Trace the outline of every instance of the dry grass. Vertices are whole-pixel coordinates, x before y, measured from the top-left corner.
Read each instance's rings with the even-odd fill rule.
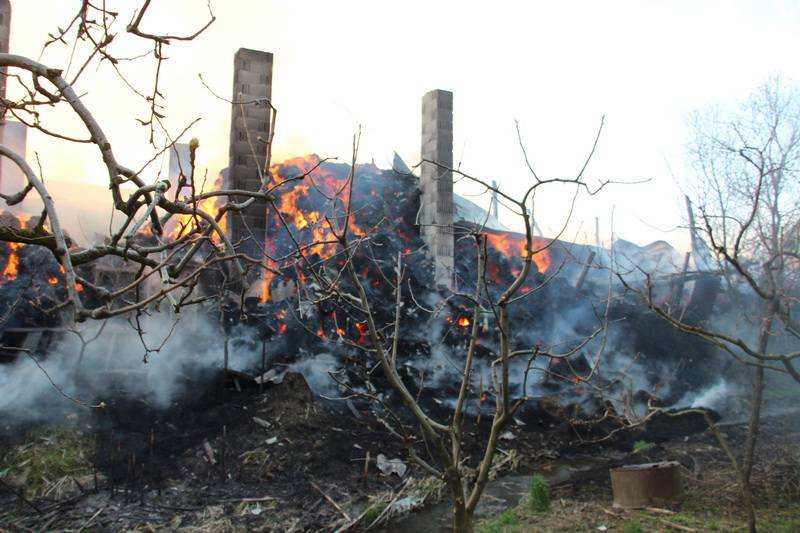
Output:
[[[24,444],[0,446],[0,476],[5,482],[22,490],[27,498],[46,496],[59,497],[67,491],[75,489],[75,480],[92,474],[92,457],[94,450],[94,444],[92,439],[75,430],[65,429],[54,429],[32,432],[25,440]]]

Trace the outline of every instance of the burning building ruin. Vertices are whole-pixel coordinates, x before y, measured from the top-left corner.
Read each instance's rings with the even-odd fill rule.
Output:
[[[464,287],[474,278],[477,256],[470,240],[464,238],[475,232],[484,236],[490,252],[485,270],[490,294],[509,284],[520,272],[527,249],[524,235],[508,231],[497,217],[452,192],[453,94],[442,90],[431,91],[422,98],[422,163],[420,176],[366,165],[351,166],[324,161],[313,155],[273,164],[266,173],[273,58],[270,53],[241,48],[235,55],[230,141],[230,164],[222,188],[258,191],[264,178],[276,190],[274,207],[261,198],[243,212],[229,214],[228,235],[239,250],[256,258],[266,253],[262,272],[244,301],[229,300],[233,308],[221,311],[226,335],[238,328],[252,328],[251,342],[263,344],[261,365],[300,365],[310,373],[320,370],[305,362],[325,353],[328,361],[353,360],[348,342],[361,347],[367,342],[364,322],[334,299],[321,298],[314,268],[339,269],[345,264],[338,249],[337,229],[346,221],[358,248],[354,263],[384,322],[392,322],[396,295],[391,273],[398,263],[409,270],[407,306],[400,314],[400,325],[409,331],[399,343],[408,355],[409,367],[429,368],[444,383],[442,358],[454,358],[471,322],[465,305],[449,302],[423,321],[423,310],[457,286]],[[525,300],[513,320],[536,326],[519,328],[516,340],[520,345],[553,347],[569,345],[571,338],[581,338],[597,324],[596,312],[579,304],[599,286],[604,276],[593,276],[592,262],[610,264],[609,251],[537,237],[533,238],[533,273],[520,289],[522,296],[534,292],[550,278],[554,287]],[[83,277],[98,287],[117,288],[130,284],[137,274],[120,257],[84,267]],[[496,324],[489,313],[483,319],[479,352],[487,362],[496,354]],[[210,294],[222,294],[216,285],[229,274],[220,266],[201,276],[196,288]],[[638,354],[635,330],[618,336],[626,360],[649,357]],[[166,230],[176,236],[192,225],[192,215],[182,215],[167,222]],[[29,251],[9,248],[6,270],[10,271]],[[182,146],[174,149],[179,168],[188,178],[187,149]],[[6,275],[3,281],[7,287],[35,276],[32,270],[21,277]],[[615,314],[638,313],[630,303],[614,308]],[[653,384],[645,377],[636,386],[642,391]],[[657,345],[641,343],[650,352],[661,353]],[[61,276],[53,274],[54,286],[64,285]],[[596,364],[589,354],[585,356],[584,367]],[[309,374],[310,382],[322,382]]]

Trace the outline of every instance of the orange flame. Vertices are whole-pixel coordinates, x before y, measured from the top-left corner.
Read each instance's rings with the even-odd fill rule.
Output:
[[[16,279],[18,274],[19,262],[18,250],[24,245],[20,243],[15,243],[8,243],[10,250],[10,254],[6,265],[0,276],[3,281],[11,281]]]
[[[461,317],[457,322],[459,326],[464,327],[468,327],[471,323],[468,317]]]
[[[265,270],[264,278],[263,278],[260,296],[260,303],[266,303],[270,298],[270,283],[274,277],[274,273],[269,270]]]
[[[316,203],[324,201],[329,207],[332,200],[335,204],[338,212],[345,210],[349,199],[349,185],[345,178],[339,178],[320,167],[320,158],[315,155],[291,158],[271,166],[270,175],[274,186],[290,180],[294,176],[305,175],[304,179],[291,182],[275,189],[277,210],[303,248],[303,253],[309,255],[317,255],[323,260],[332,257],[337,251],[338,244],[336,236],[331,228],[338,231],[345,221],[341,216],[331,218],[330,214],[311,209],[313,204],[308,201],[313,192]],[[270,283],[275,275],[268,274],[264,277],[260,301],[264,303],[270,300]],[[352,215],[347,225],[351,234],[360,237],[366,235],[366,231],[354,222]]]
[[[294,227],[294,231],[307,230],[312,232],[308,244],[318,243],[308,248],[308,253],[320,255],[325,260],[336,253],[336,238],[330,226],[331,222],[336,226],[345,224],[343,219],[328,221],[323,213],[301,207],[300,202],[308,197],[313,187],[328,200],[334,198],[335,203],[343,209],[347,209],[349,197],[349,185],[345,179],[336,177],[319,166],[320,158],[314,154],[309,156],[293,158],[271,166],[271,176],[276,177],[289,174],[287,169],[292,168],[306,176],[303,180],[291,184],[286,188],[280,188],[276,190],[278,198],[278,210]],[[353,235],[363,236],[367,233],[354,222],[352,216],[349,221],[349,228]],[[277,183],[283,182],[277,177]],[[296,175],[296,171],[290,173]]]
[[[164,229],[165,235],[171,239],[175,239],[186,233],[186,228],[190,228],[194,226],[196,220],[203,221],[198,215],[197,219],[193,214],[180,214],[172,217]],[[196,207],[198,211],[203,211],[215,217],[219,210],[227,202],[227,197],[223,196],[212,196],[214,197],[205,198],[197,202]],[[217,191],[223,189],[224,181],[222,174],[220,174],[215,181],[211,189],[203,192]],[[227,231],[227,215],[217,222],[223,233]],[[211,233],[211,239],[214,244],[219,244],[221,240],[217,232]],[[149,226],[145,226],[144,233],[149,233]],[[173,190],[169,191],[168,196],[172,197]],[[200,189],[195,192],[200,195]],[[189,207],[195,207],[191,203]]]
[[[509,257],[526,257],[527,253],[527,249],[525,236],[520,234],[506,233],[486,233],[487,242],[492,248]],[[549,242],[542,239],[533,238],[532,242],[533,246],[533,251],[532,260],[540,273],[544,273],[551,267],[552,259],[549,249],[545,248]]]

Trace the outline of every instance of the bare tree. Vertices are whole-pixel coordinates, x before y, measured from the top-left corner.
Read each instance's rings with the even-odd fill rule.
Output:
[[[610,182],[602,182],[594,189],[584,180],[584,173],[596,146],[597,138],[584,165],[574,178],[539,178],[530,166],[530,184],[522,198],[516,199],[489,182],[432,161],[422,161],[454,173],[479,185],[489,194],[496,194],[521,220],[524,226],[524,251],[521,258],[522,266],[509,285],[490,292],[487,276],[487,237],[482,226],[456,228],[457,237],[471,241],[475,251],[474,277],[468,291],[445,292],[441,298],[462,300],[470,311],[463,323],[470,327],[462,364],[459,370],[457,399],[446,420],[441,420],[423,407],[418,393],[414,394],[399,369],[408,358],[400,349],[398,341],[401,335],[401,310],[407,300],[402,295],[408,275],[402,255],[398,255],[393,274],[382,274],[385,281],[391,280],[396,299],[393,322],[382,323],[375,308],[382,304],[371,299],[363,278],[356,267],[356,262],[369,244],[370,235],[353,235],[351,224],[356,205],[352,195],[358,177],[356,161],[359,140],[357,135],[353,142],[353,157],[349,175],[339,194],[333,198],[333,208],[326,221],[338,247],[339,268],[331,269],[329,263],[319,267],[305,261],[321,289],[314,296],[316,302],[335,300],[361,325],[368,342],[362,347],[352,346],[366,351],[417,426],[404,424],[400,415],[393,413],[379,393],[364,392],[332,375],[350,393],[346,398],[360,396],[377,403],[389,412],[389,430],[405,442],[410,459],[427,472],[444,480],[453,499],[453,531],[468,532],[474,530],[474,513],[486,487],[494,461],[499,437],[526,400],[528,376],[537,360],[551,358],[568,359],[594,338],[605,335],[607,321],[601,320],[596,331],[565,353],[556,353],[545,346],[515,346],[512,307],[526,305],[561,270],[556,266],[533,291],[521,290],[536,268],[536,261],[555,241],[534,240],[532,231],[530,201],[534,194],[541,194],[554,184],[574,186],[576,196],[580,191],[593,195]],[[488,437],[481,445],[481,455],[476,462],[465,454],[465,422],[469,404],[483,401],[485,395],[493,395],[495,406]],[[492,317],[499,340],[497,355],[490,363],[489,383],[485,384],[474,375],[481,323],[486,315]],[[522,372],[522,395],[514,398],[511,371]],[[429,458],[424,458],[418,451],[418,444],[429,451]],[[596,368],[587,376],[570,376],[588,381]],[[414,383],[420,391],[423,384]],[[511,366],[521,360],[521,365]]]
[[[708,340],[752,371],[751,403],[747,437],[742,458],[734,462],[748,511],[750,531],[756,529],[750,482],[758,437],[766,371],[788,375],[800,384],[798,367],[800,324],[797,319],[800,231],[800,91],[782,83],[778,77],[766,81],[738,110],[725,113],[715,109],[696,115],[694,125],[695,136],[689,150],[698,176],[692,184],[697,193],[695,213],[690,206],[690,219],[698,218],[697,227],[693,221],[691,231],[700,233],[710,246],[710,253],[704,254],[701,239],[695,243],[695,262],[699,269],[724,279],[726,302],[732,309],[720,309],[716,319],[698,323],[671,312],[654,300],[647,288],[639,291],[655,312],[681,330]],[[727,313],[736,309],[736,318]]]
[[[8,206],[20,204],[35,190],[44,207],[35,227],[22,229],[0,224],[0,239],[8,242],[48,247],[62,268],[66,281],[67,299],[52,310],[71,309],[74,320],[101,319],[133,313],[166,299],[175,311],[199,301],[196,289],[201,277],[209,270],[224,270],[227,290],[237,290],[243,299],[248,286],[248,271],[266,268],[262,257],[249,257],[239,253],[224,230],[224,219],[246,208],[257,199],[272,199],[274,194],[265,177],[257,190],[196,190],[194,176],[181,175],[171,200],[168,181],[146,182],[142,173],[186,135],[195,120],[178,133],[168,131],[162,120],[164,116],[160,78],[166,59],[162,49],[177,42],[191,41],[201,35],[215,20],[210,3],[207,23],[189,35],[157,35],[144,30],[152,2],[146,0],[131,9],[129,23],[120,29],[122,14],[84,0],[69,23],[51,35],[44,48],[55,46],[74,47],[72,61],[79,66],[68,80],[62,68],[13,54],[0,54],[0,63],[12,83],[7,84],[21,91],[22,98],[2,100],[2,113],[63,142],[95,145],[99,162],[107,171],[110,202],[121,221],[117,229],[110,232],[106,241],[83,249],[76,248],[67,235],[48,189],[41,177],[22,156],[0,145],[0,155],[8,158],[23,172],[25,183],[21,190],[1,195]],[[93,113],[83,102],[76,88],[91,65],[110,67],[118,74],[124,88],[141,98],[148,108],[149,117],[139,121],[146,128],[153,155],[141,168],[133,169],[121,162],[112,142]],[[80,275],[78,267],[114,255],[140,268],[132,283],[118,287],[103,287]],[[41,108],[68,108],[84,128],[82,135],[58,131],[42,120]],[[154,61],[154,85],[147,92],[124,76],[119,64],[129,61]],[[133,58],[120,56],[113,44],[119,30],[153,46],[152,59],[144,55]],[[200,144],[193,139],[190,145],[192,162]]]

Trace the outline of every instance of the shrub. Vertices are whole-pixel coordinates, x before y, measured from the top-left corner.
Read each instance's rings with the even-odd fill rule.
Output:
[[[532,511],[537,512],[546,512],[550,510],[551,498],[549,485],[546,479],[540,474],[536,474],[532,477],[529,495],[529,506]]]

